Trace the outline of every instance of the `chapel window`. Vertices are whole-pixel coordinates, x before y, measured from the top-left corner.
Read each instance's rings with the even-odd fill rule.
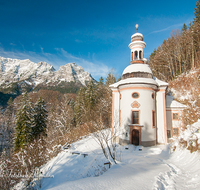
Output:
[[[134,58],[136,61],[138,58],[138,52],[136,50],[134,53],[135,57]]]
[[[173,113],[173,120],[178,120],[179,118],[179,114],[177,113]]]
[[[139,124],[139,111],[133,111],[132,114],[132,124]]]
[[[133,94],[132,92],[132,97],[135,98],[139,98],[139,93],[135,92]]]
[[[179,128],[173,128],[173,135],[178,136],[179,132]]]
[[[142,59],[142,51],[139,51],[139,59]]]
[[[171,131],[169,130],[167,130],[167,138],[171,138]]]

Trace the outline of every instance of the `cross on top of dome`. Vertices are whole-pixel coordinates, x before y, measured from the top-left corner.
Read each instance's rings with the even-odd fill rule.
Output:
[[[136,28],[136,32],[138,32],[138,29],[139,25],[137,23],[135,26]]]

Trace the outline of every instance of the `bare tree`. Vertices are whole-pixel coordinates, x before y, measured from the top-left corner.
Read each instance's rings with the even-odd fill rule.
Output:
[[[93,122],[93,127],[98,131],[92,134],[97,143],[99,144],[103,152],[103,153],[107,160],[108,159],[110,163],[111,163],[115,162],[113,163],[117,164],[116,159],[116,133],[111,131],[111,128],[106,128],[104,124],[100,119],[99,121],[95,122]]]

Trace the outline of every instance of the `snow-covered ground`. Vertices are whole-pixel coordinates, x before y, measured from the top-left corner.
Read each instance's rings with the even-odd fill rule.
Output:
[[[68,190],[72,189],[81,190],[93,190],[104,189],[115,190],[119,189],[121,190],[138,189],[136,190],[145,189],[161,189],[159,190],[168,189],[175,189],[179,190],[190,189],[200,189],[200,153],[198,152],[191,153],[187,150],[182,150],[178,149],[171,154],[169,145],[162,145],[151,147],[137,147],[133,145],[123,146],[117,146],[117,155],[118,165],[112,165],[110,169],[108,165],[104,165],[107,161],[104,157],[98,144],[92,137],[87,137],[77,142],[73,143],[70,149],[64,150],[46,164],[42,169],[43,175],[47,177],[42,179],[41,188],[43,190],[49,189],[54,190]],[[84,158],[83,154],[87,154]]]

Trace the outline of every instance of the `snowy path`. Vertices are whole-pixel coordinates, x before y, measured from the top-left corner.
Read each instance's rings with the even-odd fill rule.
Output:
[[[60,153],[43,167],[43,173],[50,176],[54,174],[54,178],[44,178],[42,182],[42,190],[50,189],[53,190],[66,190],[64,189],[72,190],[76,189],[77,190],[121,190],[141,190],[145,189],[162,190],[169,190],[177,189],[175,190],[194,189],[200,189],[200,154],[196,153],[190,154],[189,151],[176,151],[170,156],[168,146],[143,147],[142,151],[139,151],[137,146],[129,145],[127,150],[124,146],[118,147],[118,160],[122,160],[117,165],[113,165],[110,170],[109,168],[103,164],[108,161],[104,157],[97,143],[90,136],[73,144],[72,145],[68,152],[64,151]],[[83,157],[82,153],[87,153],[89,156]],[[79,155],[73,155],[72,152],[79,152]]]
[[[169,169],[170,170],[164,173],[160,173],[159,176],[156,177],[156,181],[153,189],[157,190],[172,189],[176,189],[175,184],[176,184],[177,176],[180,175],[181,172],[180,169],[175,166],[176,165],[165,163],[168,167]]]
[[[166,189],[166,190],[170,189],[179,190],[179,189],[184,190],[192,189],[197,190],[195,189],[200,189],[200,155],[197,151],[191,154],[186,150],[183,151],[177,150],[172,155],[169,160],[164,161],[168,166],[170,170],[164,173],[160,173],[158,177],[156,177],[156,183],[155,181],[154,189]]]

